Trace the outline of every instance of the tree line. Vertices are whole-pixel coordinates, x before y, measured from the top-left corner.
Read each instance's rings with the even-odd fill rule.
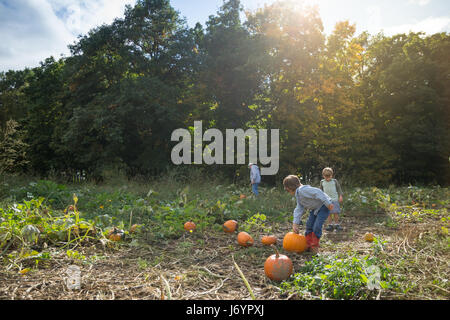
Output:
[[[245,13],[239,0],[226,0],[216,14],[210,16],[204,27],[198,22],[192,29],[167,0],[138,0],[135,5],[126,7],[124,17],[93,29],[70,46],[70,56],[57,59],[49,57],[38,67],[0,73],[0,172],[29,172],[42,174],[83,170],[99,178],[105,168],[115,167],[123,169],[129,176],[159,174],[171,166],[170,155],[174,142],[170,141],[171,133],[178,128],[192,128],[194,121],[202,119],[204,129],[251,128],[280,129],[280,169],[277,178],[286,174],[319,175],[323,167],[332,166],[338,175],[354,182],[375,185],[418,183],[448,184],[450,180],[449,160],[450,36],[446,33],[428,35],[417,33],[386,35],[356,34],[356,27],[347,21],[337,23],[331,34],[326,35],[318,9],[285,0]],[[222,166],[218,169],[233,177],[240,170],[237,166]]]

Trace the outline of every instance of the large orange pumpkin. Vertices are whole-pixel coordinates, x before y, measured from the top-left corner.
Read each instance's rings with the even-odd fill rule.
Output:
[[[191,221],[187,222],[184,225],[184,229],[187,231],[191,231],[195,230],[196,226],[194,222],[189,222]]]
[[[276,254],[272,255],[265,260],[264,269],[265,273],[268,278],[274,281],[281,281],[285,280],[289,278],[293,271],[293,264],[290,258],[284,255],[280,255],[277,249],[275,247]]]
[[[292,232],[288,232],[285,236],[283,240],[283,248],[288,251],[293,252],[300,253],[306,250],[307,246],[307,242],[305,236]]]
[[[237,242],[238,240],[239,245],[246,247],[249,247],[253,245],[254,241],[252,237],[246,232],[240,232],[237,237]]]
[[[273,236],[263,236],[261,239],[262,244],[267,245],[271,245],[276,244],[277,240],[277,238],[276,237],[272,235]]]
[[[223,225],[223,230],[227,233],[231,233],[235,232],[238,226],[238,225],[237,221],[233,220],[227,220]]]

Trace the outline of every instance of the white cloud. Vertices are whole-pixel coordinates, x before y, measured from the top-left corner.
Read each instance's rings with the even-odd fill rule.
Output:
[[[123,16],[125,4],[133,4],[136,0],[7,0],[0,2],[0,32],[1,36],[0,47],[0,71],[5,71],[11,69],[20,69],[38,66],[40,62],[53,55],[56,59],[62,54],[69,55],[68,45],[74,42],[79,34],[85,34],[91,29],[104,23],[111,23],[115,18]]]
[[[387,35],[392,35],[402,33],[409,33],[410,31],[415,32],[424,32],[427,34],[432,34],[442,32],[450,32],[450,17],[429,17],[425,19],[416,23],[410,24],[405,24],[384,28],[384,33]]]
[[[131,4],[135,3],[135,0],[59,0],[47,0],[51,5],[53,9],[64,22],[67,29],[72,33],[77,35],[86,33],[93,27],[106,23],[108,24],[112,22],[115,18],[123,16],[124,9],[126,4]]]
[[[418,5],[420,6],[424,6],[428,5],[431,1],[432,0],[409,0],[409,3],[412,4]]]

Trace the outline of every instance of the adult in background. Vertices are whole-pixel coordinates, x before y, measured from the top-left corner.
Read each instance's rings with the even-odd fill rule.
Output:
[[[250,162],[248,166],[250,170],[250,179],[253,193],[257,196],[258,194],[258,186],[261,181],[261,177],[259,167],[255,164],[251,163]]]

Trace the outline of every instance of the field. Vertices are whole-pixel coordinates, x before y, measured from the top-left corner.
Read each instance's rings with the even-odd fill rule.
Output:
[[[449,258],[449,189],[437,187],[346,188],[341,223],[344,231],[323,233],[319,255],[287,253],[282,247],[283,237],[290,229],[295,200],[280,187],[263,186],[259,199],[250,195],[250,186],[205,182],[201,176],[189,178],[190,184],[171,175],[153,182],[118,180],[98,185],[85,182],[61,183],[56,181],[7,176],[0,179],[0,299],[51,299],[55,300],[76,299],[256,299],[431,299],[446,300],[450,298],[450,287],[448,282]],[[277,235],[277,248],[293,260],[295,274],[282,283],[270,281],[264,274],[264,262],[275,250],[260,243],[261,235]],[[246,231],[254,237],[255,244],[248,248],[239,247],[235,235],[223,233],[222,224],[230,218],[239,221],[239,231]],[[77,266],[80,273],[80,287],[71,289],[67,282],[69,266]],[[118,241],[109,240],[108,234],[113,227],[124,230],[124,236]],[[182,226],[186,221],[196,222],[196,230],[187,233]],[[376,239],[370,243],[363,239],[366,232],[374,233]],[[242,278],[236,266],[244,273]]]

